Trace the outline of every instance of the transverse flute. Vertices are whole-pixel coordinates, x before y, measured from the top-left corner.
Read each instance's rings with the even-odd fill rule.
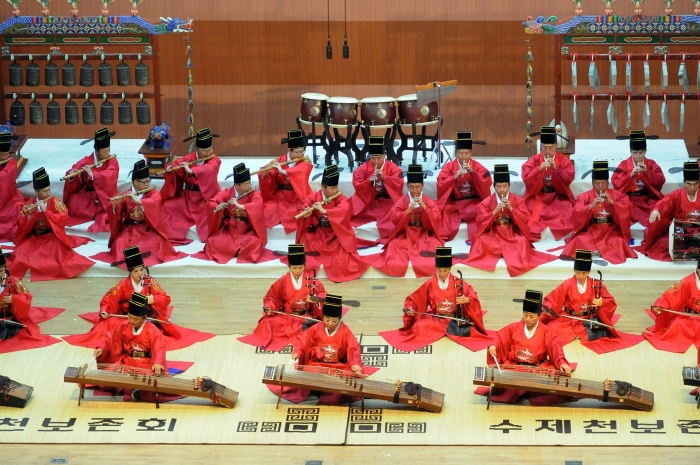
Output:
[[[73,177],[77,176],[83,172],[85,167],[83,167],[73,172],[68,174],[60,179],[60,181],[68,180],[73,178]],[[110,160],[116,158],[116,155],[110,155],[110,156],[96,163],[90,165],[86,165],[92,168],[93,168]]]
[[[322,202],[325,206],[327,204],[338,197],[343,194],[342,191],[338,191],[337,193],[333,195],[322,201]],[[299,219],[307,213],[313,210],[313,207],[308,207],[303,211],[294,217],[296,218],[294,219]]]

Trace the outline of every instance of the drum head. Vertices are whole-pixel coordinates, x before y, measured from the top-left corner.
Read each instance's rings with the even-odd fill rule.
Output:
[[[312,93],[305,93],[300,95],[302,99],[313,100],[328,100],[328,96],[324,94]]]
[[[357,99],[349,97],[333,97],[328,99],[328,103],[346,103],[355,104],[358,102]]]
[[[366,97],[368,98],[364,98],[359,102],[368,104],[375,103],[388,103],[393,102],[396,100],[392,97]]]
[[[398,101],[410,101],[417,100],[417,98],[416,94],[409,94],[411,95],[406,95],[398,97],[397,100]]]

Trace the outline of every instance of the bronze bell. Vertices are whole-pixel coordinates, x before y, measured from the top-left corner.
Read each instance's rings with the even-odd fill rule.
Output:
[[[67,97],[68,100],[64,106],[65,120],[66,124],[71,125],[75,125],[79,123],[79,111],[77,103],[71,99],[71,94],[68,92]]]
[[[143,64],[141,56],[139,53],[138,57],[139,61],[135,67],[135,82],[137,86],[149,86],[148,66],[144,63]]]
[[[120,63],[117,64],[116,69],[117,82],[118,86],[127,86],[131,85],[131,79],[130,68],[128,64],[124,63],[122,55],[120,53],[119,57]]]
[[[118,105],[118,116],[119,124],[133,124],[133,113],[132,104],[126,100],[124,92],[122,95],[122,101]]]
[[[103,96],[103,101],[100,108],[100,123],[103,125],[110,125],[114,124],[114,105],[107,100],[107,95],[106,92]]]
[[[50,94],[50,100],[47,106],[47,123],[50,125],[57,125],[61,124],[61,111],[60,104],[54,100],[53,95],[54,94]]]
[[[31,94],[32,100],[29,105],[30,124],[38,125],[39,124],[43,124],[43,108],[40,102],[37,102],[34,93]]]
[[[103,87],[108,86],[113,86],[112,68],[110,64],[105,61],[105,56],[106,55],[102,54],[101,59],[102,61],[98,67],[98,77],[99,85]]]
[[[21,65],[15,61],[14,54],[11,57],[12,62],[9,66],[9,85],[14,87],[15,86],[23,86],[23,70]]]
[[[80,69],[80,85],[83,87],[92,87],[94,84],[94,68],[92,64],[88,63],[86,55],[83,55],[83,63]]]
[[[25,123],[25,107],[17,98],[16,92],[13,96],[14,100],[11,105],[10,110],[10,123],[14,126],[23,126]]]
[[[141,93],[139,102],[137,102],[136,107],[136,114],[137,124],[142,125],[146,125],[151,123],[150,110],[149,103],[143,100],[143,93]]]
[[[36,87],[40,85],[40,66],[33,62],[33,57],[30,53],[29,58],[30,62],[27,67],[26,78],[26,85],[30,87]]]
[[[51,60],[51,56],[50,54],[46,56],[48,62],[44,69],[45,75],[45,86],[58,86],[59,82],[59,74],[58,65]]]
[[[76,85],[76,69],[74,64],[69,61],[69,57],[66,53],[65,58],[65,63],[62,68],[62,84],[67,87],[71,87]]]
[[[94,103],[89,100],[89,94],[85,93],[85,100],[82,105],[82,121],[84,125],[92,125],[96,124],[96,108]]]

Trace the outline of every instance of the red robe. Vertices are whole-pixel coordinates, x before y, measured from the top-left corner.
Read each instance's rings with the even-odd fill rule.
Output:
[[[107,213],[113,208],[109,199],[119,194],[117,185],[119,172],[119,161],[115,158],[102,163],[100,166],[92,168],[93,180],[84,172],[64,182],[63,200],[68,208],[69,216],[66,225],[73,226],[95,220],[88,228],[88,232],[109,232],[109,217]],[[66,174],[96,162],[95,153],[91,154],[77,161]]]
[[[561,341],[552,330],[540,322],[536,328],[533,336],[529,340],[525,334],[525,322],[521,320],[505,327],[497,332],[495,345],[499,365],[517,365],[538,366],[542,368],[559,370],[563,364],[570,365],[574,370],[574,364],[570,364],[565,357]],[[556,395],[527,392],[523,390],[494,388],[491,400],[495,402],[516,403],[521,397],[526,396],[531,405],[540,406],[572,401],[575,399]],[[475,392],[481,395],[487,395],[489,389],[485,387],[478,387]],[[487,364],[495,366],[495,360],[487,353]]]
[[[18,276],[22,277],[30,269],[32,281],[41,281],[63,279],[69,279],[79,275],[92,266],[94,262],[73,251],[73,248],[86,244],[90,239],[77,236],[67,235],[64,230],[68,216],[66,206],[54,196],[47,200],[47,212],[41,212],[37,206],[31,213],[27,213],[27,206],[36,204],[36,199],[30,200],[22,210],[15,226],[15,241],[16,246],[8,263],[8,267]]]
[[[628,197],[619,191],[608,189],[608,194],[613,198],[613,206],[607,201],[597,204],[593,209],[589,210],[589,206],[596,197],[596,192],[592,189],[579,195],[574,209],[573,220],[574,234],[566,240],[566,245],[562,254],[571,257],[575,257],[577,249],[598,251],[603,258],[613,264],[620,264],[625,262],[627,258],[637,258],[636,254],[629,244],[631,238],[630,225],[631,205]],[[599,224],[590,222],[595,218],[607,218],[608,224]]]
[[[648,332],[644,332],[643,336],[657,349],[677,353],[685,353],[692,344],[700,351],[700,317],[687,317],[663,311],[656,316],[654,326],[648,327]],[[682,312],[688,312],[695,315],[700,314],[700,291],[696,283],[696,273],[694,272],[671,286],[655,301],[654,305]]]
[[[528,221],[530,215],[522,198],[509,191],[508,199],[514,209],[502,209],[494,216],[494,211],[499,202],[496,194],[492,194],[481,203],[476,221],[479,226],[468,256],[462,263],[486,271],[495,271],[498,260],[503,257],[506,263],[508,272],[511,277],[518,276],[531,270],[542,264],[557,260],[555,256],[535,250],[531,242]]]
[[[264,247],[267,243],[267,229],[265,225],[264,206],[260,192],[255,192],[240,199],[238,203],[245,206],[246,210],[238,210],[232,205],[227,206],[224,210],[214,213],[214,211],[219,204],[224,203],[237,196],[235,188],[231,187],[218,193],[205,207],[209,222],[209,234],[203,251],[196,253],[192,257],[204,260],[212,260],[218,263],[226,264],[238,254],[236,263],[261,263],[276,259],[272,252]]]
[[[194,174],[190,175],[183,168],[164,174],[164,184],[160,193],[162,200],[162,217],[168,231],[168,236],[174,244],[187,244],[193,240],[185,238],[191,226],[195,225],[198,236],[203,243],[207,240],[209,233],[209,221],[207,211],[207,203],[219,193],[220,189],[217,179],[221,162],[220,157],[215,157],[199,165],[193,163],[190,167]],[[176,160],[167,167],[177,166],[198,160],[195,151]]]
[[[300,209],[306,206],[305,199],[313,193],[309,184],[309,176],[313,168],[311,162],[301,162],[282,167],[288,176],[283,176],[275,169],[270,170],[263,178],[263,173],[258,173],[258,181],[260,190],[265,206],[265,224],[268,229],[282,222],[286,235],[296,230],[298,224],[294,217]],[[288,158],[288,153],[276,158],[279,163],[286,162]]]
[[[312,318],[322,319],[322,305],[305,302],[313,285],[311,270],[307,268],[302,277],[302,285],[299,291],[295,289],[292,282],[291,273],[287,273],[277,280],[270,288],[263,299],[263,307],[287,313],[307,311]],[[252,334],[238,338],[242,342],[271,351],[278,351],[295,341],[302,333],[304,320],[293,316],[287,316],[273,313],[269,317],[265,311]],[[315,280],[315,295],[325,299],[326,291],[321,281]]]
[[[95,324],[87,334],[65,336],[64,340],[73,345],[85,347],[95,347],[104,339],[105,335],[122,324],[124,318],[114,317],[103,318],[96,312],[79,315],[84,319]],[[105,312],[111,315],[128,315],[128,302],[135,289],[131,277],[127,276],[110,289],[102,298],[100,304],[100,312]],[[167,350],[177,350],[208,339],[215,335],[183,327],[172,323],[168,324],[160,324]],[[141,293],[145,295],[153,295],[154,301],[151,307],[152,313],[148,317],[169,321],[172,313],[171,298],[152,276],[146,278]]]
[[[436,270],[434,257],[421,257],[420,252],[425,251],[434,252],[437,247],[444,245],[439,228],[441,215],[440,210],[434,201],[423,194],[422,199],[427,209],[423,209],[419,204],[409,215],[407,211],[412,199],[409,193],[398,200],[389,213],[389,217],[395,226],[385,245],[381,254],[371,255],[368,259],[373,261],[372,265],[381,272],[390,276],[399,277],[405,276],[410,261],[417,277],[421,278],[435,274]]]
[[[560,153],[556,152],[554,158],[557,170],[550,168],[540,172],[540,166],[545,160],[545,155],[541,152],[526,161],[522,166],[521,173],[526,187],[525,200],[528,209],[532,215],[528,223],[530,228],[533,239],[538,238],[545,229],[549,228],[555,239],[559,240],[572,231],[572,212],[575,199],[570,187],[575,175],[574,165],[567,157]]]
[[[89,258],[109,263],[123,261],[122,250],[132,246],[139,246],[140,250],[152,252],[150,256],[144,258],[145,266],[149,267],[157,264],[173,261],[187,256],[187,254],[175,251],[169,240],[167,231],[161,215],[161,200],[160,193],[155,189],[143,194],[141,200],[143,205],[136,204],[128,197],[119,203],[114,211],[110,210],[110,226],[111,230],[108,245],[111,249],[107,252],[101,252]],[[122,269],[126,269],[125,264],[121,264]],[[127,192],[133,191],[130,188]]]
[[[673,219],[680,219],[694,221],[700,221],[700,195],[696,195],[695,201],[691,202],[688,198],[685,188],[683,187],[668,194],[661,200],[657,202],[654,208],[658,210],[661,217],[645,229],[643,243],[635,249],[651,258],[651,259],[670,262],[671,258],[668,248],[669,246],[669,227]]]
[[[602,305],[594,314],[578,315],[592,308],[592,301],[594,297],[594,287],[598,287],[600,281],[594,281],[591,277],[587,278],[586,292],[580,294],[575,276],[565,281],[545,297],[544,304],[559,314],[568,315],[562,307],[572,309],[576,314],[572,316],[588,320],[595,315],[601,323],[613,326],[619,319],[619,315],[614,315],[617,305],[614,298],[603,283],[601,290]],[[571,342],[578,336],[581,340],[581,344],[599,354],[606,353],[631,347],[643,341],[643,336],[620,332],[615,329],[608,329],[610,336],[606,336],[590,341],[588,337],[588,333],[582,322],[566,318],[555,318],[545,313],[541,313],[540,322],[547,325],[566,345]]]
[[[325,324],[315,324],[294,341],[294,353],[299,355],[299,364],[301,369],[306,366],[313,367],[325,367],[335,370],[350,371],[352,366],[357,365],[361,367],[363,374],[369,375],[379,370],[376,368],[364,367],[362,362],[360,346],[352,331],[341,321],[335,333],[330,337],[326,332]],[[311,390],[284,387],[281,397],[291,402],[298,403],[307,399]],[[319,398],[318,403],[322,405],[334,405],[354,400],[356,398],[341,395],[324,393]],[[267,385],[270,390],[276,394],[280,394],[280,386]]]
[[[351,219],[351,226],[356,227],[375,221],[381,238],[387,238],[395,226],[388,215],[395,202],[402,196],[404,181],[401,168],[389,160],[385,160],[382,170],[382,177],[378,177],[374,187],[370,179],[375,172],[374,165],[370,162],[363,163],[354,171],[352,183],[355,190],[355,194],[351,198],[354,213]]]
[[[13,239],[13,226],[24,203],[24,198],[16,186],[17,174],[17,162],[14,158],[0,167],[0,242],[11,242]]]
[[[466,221],[468,230],[468,236],[471,241],[478,230],[476,220],[479,204],[490,195],[490,190],[492,183],[492,179],[487,169],[481,164],[473,159],[469,159],[469,165],[473,171],[463,174],[458,178],[454,178],[461,166],[459,160],[455,159],[450,161],[443,166],[437,178],[437,199],[436,203],[441,213],[441,223],[439,227],[443,239],[447,241],[453,240],[458,232],[461,222]]]
[[[0,340],[0,354],[44,347],[60,342],[60,340],[50,336],[42,334],[38,324],[54,317],[61,313],[64,309],[31,307],[32,295],[24,286],[20,280],[11,276],[0,294],[0,319],[11,319],[26,326],[13,336],[4,340]],[[12,295],[12,304],[4,304],[4,296]]]
[[[631,224],[638,222],[643,226],[649,226],[649,217],[656,203],[664,197],[661,190],[666,180],[662,170],[657,163],[653,160],[645,158],[646,171],[635,175],[634,177],[630,176],[635,165],[631,156],[622,161],[612,176],[611,181],[615,190],[622,192],[629,196],[632,205]]]
[[[459,336],[447,333],[447,329],[452,320],[417,314],[412,316],[404,313],[403,320],[404,324],[401,329],[379,333],[391,346],[406,352],[414,351],[433,343],[445,336],[457,343],[473,351],[477,351],[486,348],[492,344],[495,332],[486,330],[483,323],[483,311],[477,294],[471,285],[465,282],[463,293],[471,301],[464,305],[462,317],[471,320],[474,324],[471,329],[469,336]],[[454,275],[449,274],[447,289],[443,290],[439,287],[438,277],[435,275],[405,299],[404,307],[419,312],[455,317],[459,309],[456,303],[458,292]]]
[[[357,279],[371,266],[363,260],[357,252],[358,242],[362,245],[375,245],[371,242],[357,239],[350,223],[352,208],[350,201],[346,196],[342,195],[322,207],[326,210],[327,215],[322,215],[316,210],[307,218],[300,218],[297,222],[296,244],[304,244],[307,252],[312,251],[319,252],[320,257],[311,256],[307,255],[307,266],[313,268],[319,268],[322,264],[328,279],[334,282],[343,282]],[[322,190],[306,198],[296,213],[301,213],[307,206],[323,200]],[[325,223],[329,226],[320,226]]]

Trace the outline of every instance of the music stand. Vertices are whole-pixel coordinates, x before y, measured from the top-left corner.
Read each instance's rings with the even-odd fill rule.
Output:
[[[437,101],[438,115],[437,142],[434,148],[437,160],[436,169],[442,167],[443,161],[443,151],[447,155],[447,159],[451,159],[449,153],[442,143],[441,136],[442,119],[441,110],[441,97],[446,96],[456,91],[457,80],[450,80],[452,81],[434,82],[424,85],[415,86],[418,108],[432,102]]]

